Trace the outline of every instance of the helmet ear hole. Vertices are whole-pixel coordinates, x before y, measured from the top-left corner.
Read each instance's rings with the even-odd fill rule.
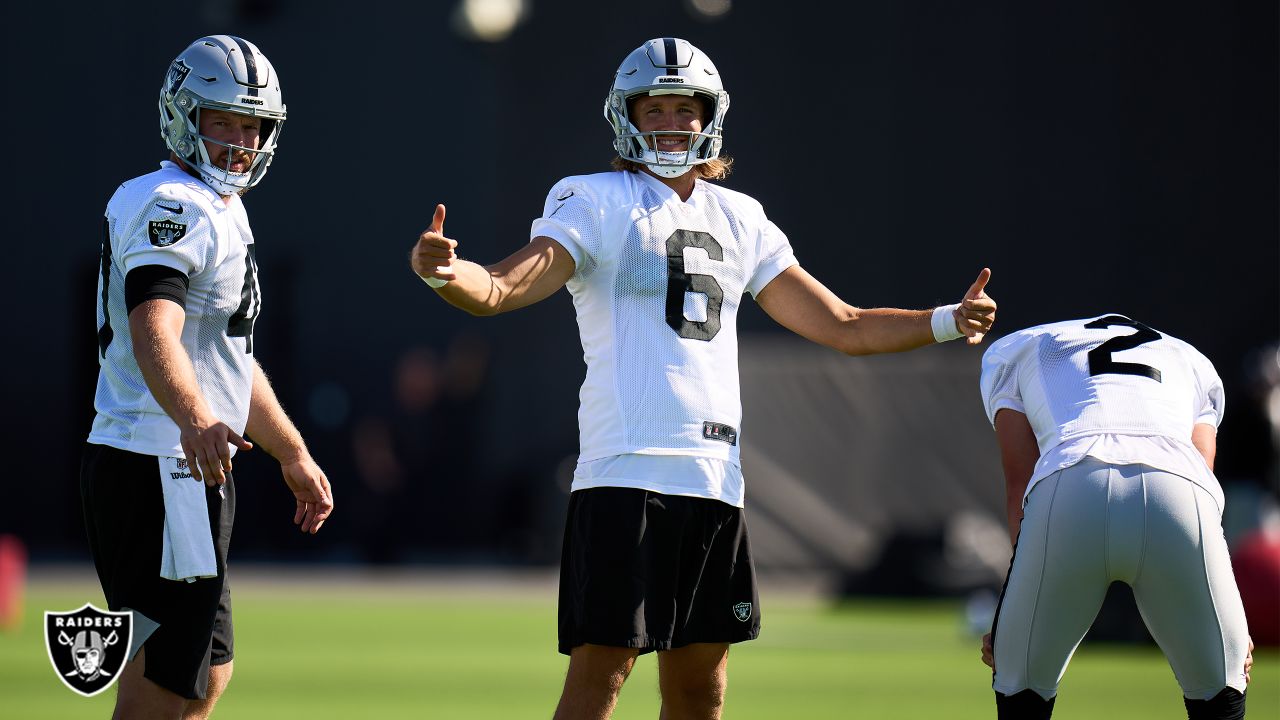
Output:
[[[715,103],[714,99],[702,93],[695,93],[694,97],[699,101],[701,107],[700,120],[704,127],[711,123],[713,118]]]

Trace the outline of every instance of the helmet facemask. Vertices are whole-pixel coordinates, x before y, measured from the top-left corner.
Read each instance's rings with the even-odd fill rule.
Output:
[[[728,94],[722,91],[717,95],[693,91],[658,90],[636,91],[626,95],[617,91],[610,93],[606,113],[615,128],[614,148],[621,158],[646,165],[654,173],[667,178],[679,177],[696,165],[718,158],[723,141],[721,131],[724,115],[728,107]],[[674,94],[699,97],[704,103],[703,131],[698,132],[670,130],[640,132],[630,118],[631,104],[638,96]],[[686,150],[675,152],[658,151],[658,136],[671,137],[686,137]]]
[[[262,116],[258,147],[254,148],[219,141],[199,132],[202,110],[221,110],[244,116],[257,117],[256,113],[244,111],[240,108],[204,102],[181,90],[174,105],[195,105],[186,116],[175,117],[170,126],[181,125],[179,132],[181,139],[175,152],[186,164],[196,170],[203,180],[221,194],[242,193],[257,184],[265,174],[272,160],[282,125],[280,120]],[[249,166],[247,172],[235,172],[230,166],[238,152],[249,157]],[[227,150],[225,162],[220,166],[213,161],[208,145],[221,147]]]

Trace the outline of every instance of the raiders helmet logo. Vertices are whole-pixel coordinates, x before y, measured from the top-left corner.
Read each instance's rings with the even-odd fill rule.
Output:
[[[103,611],[87,603],[77,610],[68,612],[45,611],[45,644],[50,661],[57,676],[71,690],[86,697],[98,695],[114,683],[125,664],[132,640],[132,612]]]
[[[734,615],[739,621],[744,622],[748,621],[752,615],[752,603],[741,602],[734,605],[732,608]]]
[[[191,70],[181,59],[173,61],[166,75],[165,84],[166,93],[171,96],[176,93]]]
[[[148,233],[151,244],[158,247],[166,247],[174,244],[184,237],[187,229],[187,225],[167,220],[153,220],[148,223]]]

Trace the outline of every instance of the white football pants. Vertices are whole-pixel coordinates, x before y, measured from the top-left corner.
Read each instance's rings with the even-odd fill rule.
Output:
[[[995,671],[993,689],[1008,696],[1029,688],[1047,699],[1054,696],[1069,660],[1099,611],[1109,585],[1116,580],[1130,585],[1146,626],[1166,656],[1185,697],[1195,700],[1210,699],[1227,685],[1244,693],[1248,631],[1221,524],[1221,510],[1207,492],[1187,479],[1143,465],[1112,466],[1090,457],[1039,482],[1028,496],[1015,553],[994,626]]]

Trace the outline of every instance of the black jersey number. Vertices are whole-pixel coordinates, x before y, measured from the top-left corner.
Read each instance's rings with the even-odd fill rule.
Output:
[[[1161,339],[1161,334],[1144,324],[1119,315],[1111,315],[1086,323],[1085,328],[1099,329],[1115,326],[1133,327],[1136,333],[1111,338],[1089,352],[1088,357],[1090,375],[1111,374],[1135,375],[1149,378],[1158,382],[1163,382],[1160,370],[1144,364],[1115,361],[1111,354],[1131,349],[1143,344]]]
[[[247,248],[245,277],[241,295],[241,302],[237,310],[229,319],[226,334],[230,337],[246,337],[246,353],[252,354],[253,348],[253,331],[255,322],[260,310],[261,301],[256,278],[257,269],[255,248],[255,244],[249,244]]]
[[[721,327],[720,314],[724,296],[723,289],[712,275],[685,272],[684,248],[698,248],[704,250],[711,261],[723,261],[723,248],[710,234],[701,231],[677,230],[667,239],[668,279],[665,307],[666,322],[682,338],[710,341],[716,336]],[[691,321],[684,314],[684,302],[686,293],[701,293],[707,297],[707,319],[703,321]]]

